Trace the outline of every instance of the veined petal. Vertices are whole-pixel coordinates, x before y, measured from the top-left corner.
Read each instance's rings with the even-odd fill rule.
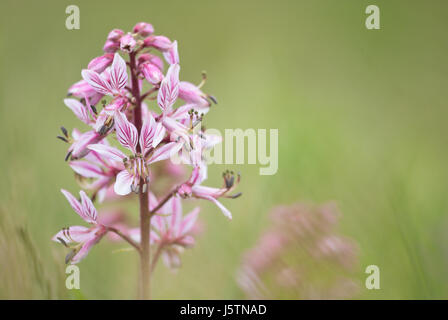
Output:
[[[231,220],[232,219],[232,215],[230,211],[222,205],[219,201],[214,198],[210,196],[204,196],[201,198],[211,201],[217,205],[218,207],[227,218]]]
[[[153,116],[149,113],[148,114],[144,119],[140,135],[140,141],[139,139],[140,146],[142,150],[142,154],[144,154],[150,149],[151,149],[154,136],[155,132],[155,121]]]
[[[179,64],[179,60],[178,47],[177,41],[174,41],[171,46],[168,50],[163,52],[163,55],[166,61],[171,65],[175,64]]]
[[[171,203],[171,215],[170,228],[172,231],[172,235],[177,237],[179,230],[182,219],[182,206],[180,197],[173,197]]]
[[[87,161],[81,160],[77,160],[75,161],[71,161],[69,165],[75,172],[84,177],[89,178],[94,178],[103,177],[103,173],[102,169],[98,166]]]
[[[110,80],[113,91],[114,90],[118,92],[126,85],[128,78],[126,67],[126,63],[122,57],[117,53],[115,53],[110,72]]]
[[[128,194],[132,191],[131,188],[134,178],[127,170],[124,170],[117,174],[115,185],[114,183],[114,189],[115,193],[119,195],[123,195],[123,196]]]
[[[103,76],[94,71],[86,69],[82,71],[82,76],[83,78],[95,91],[104,95],[108,94],[112,94],[112,89],[109,83],[105,80]]]
[[[138,132],[135,126],[130,122],[129,122],[124,114],[120,112],[116,112],[114,117],[115,121],[115,126],[117,138],[121,145],[131,150],[135,155],[136,151],[136,148],[138,140]]]
[[[61,189],[61,191],[64,195],[68,201],[75,212],[84,220],[85,220],[85,217],[82,205],[81,204],[71,193],[64,189]]]
[[[179,90],[179,72],[180,68],[178,64],[173,64],[169,68],[165,78],[162,80],[157,99],[159,107],[165,112],[170,112],[178,96]]]
[[[199,207],[195,207],[188,215],[187,214],[184,218],[180,226],[180,228],[179,232],[182,234],[186,234],[190,232],[197,220],[200,209]]]
[[[60,231],[54,236],[52,238],[53,241],[57,242],[61,242],[60,238],[66,244],[83,242],[91,238],[91,229],[83,226],[71,226],[67,228],[65,228]]]
[[[153,139],[152,146],[154,148],[156,148],[165,136],[166,130],[162,123],[158,123],[156,126],[156,127]]]
[[[86,257],[88,253],[95,244],[99,242],[105,233],[105,231],[99,230],[97,232],[93,233],[91,238],[88,241],[84,242],[81,248],[77,254],[72,258],[71,263],[72,264],[76,264]]]
[[[81,190],[80,193],[81,198],[81,202],[83,209],[84,215],[88,218],[84,220],[89,223],[94,223],[95,225],[97,218],[97,211],[93,204],[91,200],[86,194],[85,192]]]
[[[90,120],[88,112],[86,108],[82,103],[75,99],[64,99],[64,104],[73,111],[74,114],[83,122],[87,124],[90,124]]]
[[[176,154],[181,148],[183,144],[175,142],[171,142],[156,149],[152,155],[148,160],[148,164],[150,164],[159,161],[165,160]]]
[[[101,144],[93,144],[88,146],[88,149],[92,150],[105,157],[106,159],[114,161],[123,161],[124,158],[126,158],[125,154],[119,150],[113,147]]]

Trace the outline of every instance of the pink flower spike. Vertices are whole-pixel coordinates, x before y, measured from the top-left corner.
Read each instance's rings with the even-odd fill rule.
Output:
[[[142,72],[144,76],[147,81],[154,85],[160,83],[163,79],[163,75],[159,68],[155,65],[151,63],[145,63],[140,66]]]
[[[90,61],[87,68],[98,73],[102,72],[112,63],[114,56],[112,53],[107,53],[103,55],[95,58]]]
[[[91,122],[90,117],[89,119],[89,114],[86,108],[82,103],[75,99],[64,99],[64,103],[67,107],[71,109],[78,119],[79,119],[86,124],[90,124]]]
[[[179,90],[179,73],[180,67],[176,64],[172,64],[168,70],[166,76],[161,83],[160,88],[158,94],[157,101],[160,108],[165,112],[171,112],[173,106],[178,96]]]
[[[136,45],[136,42],[133,36],[129,33],[121,37],[120,42],[120,46],[121,50],[129,53],[132,52]]]
[[[145,37],[151,35],[154,31],[154,29],[152,25],[148,23],[143,22],[139,22],[141,23],[137,23],[134,27],[132,32],[137,33],[141,36]]]
[[[128,80],[128,77],[126,67],[126,63],[122,57],[117,53],[115,53],[110,72],[110,81],[112,89],[119,93],[121,89],[125,87]]]
[[[95,91],[104,95],[111,94],[112,94],[112,89],[110,85],[103,76],[94,71],[86,69],[81,73],[84,80],[88,82],[88,83]]]
[[[115,126],[117,138],[121,145],[127,148],[136,154],[136,148],[138,141],[138,132],[136,128],[133,124],[129,122],[124,114],[120,112],[116,112],[114,117],[115,121]]]
[[[178,47],[177,41],[174,41],[170,48],[166,51],[163,52],[163,55],[165,59],[170,65],[175,64],[179,64],[179,60]]]

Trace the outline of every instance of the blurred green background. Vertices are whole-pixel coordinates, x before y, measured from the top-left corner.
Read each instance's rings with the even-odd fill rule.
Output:
[[[204,90],[215,95],[220,104],[207,115],[206,126],[217,128],[279,128],[279,170],[275,176],[258,175],[259,165],[230,166],[216,165],[210,167],[210,185],[221,184],[220,173],[226,168],[242,171],[241,199],[223,201],[235,217],[230,223],[212,204],[202,203],[201,218],[206,228],[195,248],[184,253],[182,267],[176,274],[159,265],[152,284],[153,298],[231,299],[245,297],[234,280],[244,251],[252,246],[268,223],[267,214],[274,205],[299,201],[319,203],[335,200],[342,213],[339,231],[357,241],[360,251],[358,279],[361,286],[357,298],[374,299],[448,298],[448,173],[446,89],[448,44],[446,32],[448,26],[446,1],[353,1],[285,1],[151,1],[2,1],[0,5],[0,169],[0,298],[135,298],[138,260],[134,252],[113,252],[126,246],[102,242],[81,264],[81,291],[70,292],[65,289],[64,247],[49,240],[62,226],[81,223],[59,191],[62,186],[73,192],[79,190],[64,159],[67,145],[55,139],[61,125],[85,129],[62,103],[69,86],[80,79],[80,72],[93,57],[100,55],[107,33],[114,28],[130,30],[136,22],[147,21],[154,25],[156,32],[178,40],[181,59],[181,79],[199,83],[201,70],[207,70],[209,78]],[[381,11],[381,30],[366,30],[364,9],[370,4],[377,4]],[[364,289],[365,268],[373,263],[381,269],[381,290]],[[81,30],[67,30],[65,8],[76,3],[81,11]]]

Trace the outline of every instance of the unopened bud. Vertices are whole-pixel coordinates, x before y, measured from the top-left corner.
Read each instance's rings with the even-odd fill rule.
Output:
[[[114,56],[112,53],[107,53],[103,55],[95,58],[90,61],[87,68],[96,72],[99,73],[103,72],[110,64],[111,66]]]
[[[133,29],[133,32],[138,34],[144,37],[151,35],[154,31],[154,29],[152,25],[148,23],[142,22],[140,22],[135,25]]]
[[[147,47],[153,47],[161,51],[167,51],[171,48],[172,44],[171,40],[168,38],[164,36],[150,36],[144,40],[144,46]]]
[[[113,29],[108,35],[107,40],[113,41],[114,42],[118,42],[118,41],[124,34],[124,32],[122,30],[118,29]]]
[[[121,50],[128,52],[132,52],[136,45],[136,42],[134,38],[131,34],[127,34],[120,38],[120,46]]]
[[[107,40],[104,46],[103,47],[103,51],[107,53],[112,53],[116,52],[119,48],[119,42],[110,40]]]
[[[152,84],[156,84],[160,83],[163,79],[163,75],[159,68],[156,66],[150,63],[146,63],[141,66],[141,70],[146,80]]]

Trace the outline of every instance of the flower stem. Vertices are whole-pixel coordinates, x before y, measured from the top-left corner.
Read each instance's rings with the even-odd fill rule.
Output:
[[[123,233],[119,230],[113,227],[107,227],[108,231],[112,232],[116,234],[131,245],[140,253],[141,249],[139,245],[139,244],[134,241],[129,237]]]
[[[140,205],[140,232],[141,236],[140,265],[140,299],[150,299],[150,225],[151,216],[149,213],[148,195],[147,191],[143,192],[143,184],[145,183],[141,178],[140,183],[139,203]],[[130,59],[129,64],[130,69],[132,86],[131,91],[135,99],[134,122],[140,136],[142,124],[141,99],[138,80],[136,70],[136,53],[132,51],[129,55]],[[139,144],[136,151],[141,152]]]

